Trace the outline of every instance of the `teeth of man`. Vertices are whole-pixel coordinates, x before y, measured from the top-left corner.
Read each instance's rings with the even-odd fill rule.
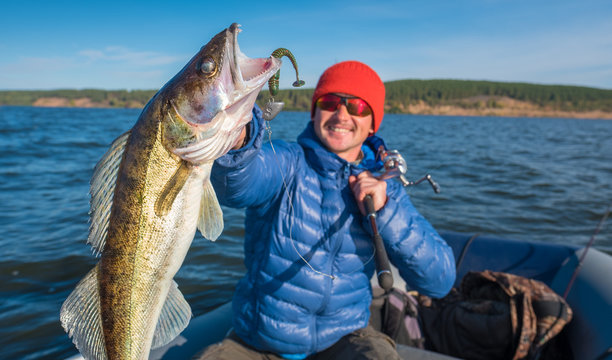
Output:
[[[338,132],[350,132],[350,130],[346,129],[338,128],[334,127],[330,127],[330,130]]]

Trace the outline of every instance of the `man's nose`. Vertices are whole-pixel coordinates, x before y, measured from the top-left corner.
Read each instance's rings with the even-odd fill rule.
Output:
[[[338,108],[337,108],[335,113],[338,118],[339,119],[346,120],[350,120],[350,115],[348,112],[347,107],[343,104],[339,104]]]

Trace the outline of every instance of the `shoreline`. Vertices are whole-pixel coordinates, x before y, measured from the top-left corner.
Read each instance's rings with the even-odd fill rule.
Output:
[[[386,114],[402,114],[456,116],[486,116],[505,117],[597,119],[612,119],[612,89],[602,89],[578,86],[464,80],[438,79],[425,80],[406,79],[385,82],[386,92],[385,110]],[[12,90],[0,91],[0,104],[42,107],[91,108],[125,108],[142,109],[158,90],[151,89],[147,90],[61,89],[54,90]],[[313,89],[285,89],[280,91],[275,100],[284,102],[286,111],[309,111],[312,101]],[[265,104],[271,96],[263,89],[258,95],[257,104]]]
[[[438,105],[431,105],[421,100],[408,105],[398,104],[392,107],[388,105],[384,107],[387,113],[397,113],[423,115],[473,116],[513,117],[556,118],[593,119],[612,120],[612,112],[608,112],[600,110],[580,111],[568,111],[556,109],[549,107],[542,107],[530,102],[517,100],[506,97],[492,96],[480,96],[476,97],[456,100],[449,103]]]
[[[432,106],[423,102],[391,108],[389,105],[385,106],[387,114],[431,115],[450,116],[478,116],[511,117],[554,118],[589,119],[612,120],[612,113],[599,110],[581,112],[569,111],[564,111],[547,108],[540,108],[532,104],[524,102],[513,101],[509,99],[502,99],[497,102],[495,107],[481,106],[470,104],[470,107],[453,105],[442,105]],[[38,98],[30,107],[65,108],[120,108],[142,109],[145,104],[136,102],[132,102],[122,107],[118,107],[107,104],[94,102],[87,98],[72,99],[52,97],[46,98]],[[285,111],[308,111],[299,109],[288,109]]]
[[[528,110],[517,108],[510,108],[498,109],[494,108],[472,109],[464,109],[460,107],[441,106],[413,112],[401,112],[398,114],[428,115],[447,116],[479,116],[502,117],[517,117],[540,118],[556,118],[587,119],[612,120],[612,113],[598,111],[581,112],[550,110]]]

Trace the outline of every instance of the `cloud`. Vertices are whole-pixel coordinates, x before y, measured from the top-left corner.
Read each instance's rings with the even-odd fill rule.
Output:
[[[87,49],[79,51],[78,55],[86,58],[91,62],[97,62],[102,61],[124,63],[130,65],[152,66],[165,65],[184,61],[185,57],[183,56],[169,55],[151,51],[136,51],[120,46],[109,46],[102,49]]]
[[[0,61],[0,82],[3,89],[41,89],[64,88],[103,88],[114,89],[118,88],[139,89],[145,88],[152,89],[160,87],[175,73],[186,60],[186,56],[170,55],[152,51],[136,51],[120,46],[110,46],[102,49],[87,49],[60,56],[53,56],[19,57],[12,61]]]
[[[612,69],[612,38],[598,35],[612,32],[612,25],[600,24],[578,29],[535,31],[523,34],[494,35],[452,34],[442,38],[399,46],[376,59],[381,65],[381,77],[388,79],[411,78],[444,78],[534,82],[554,84],[569,84],[612,88],[610,73]],[[392,66],[392,59],[402,59],[403,67]]]

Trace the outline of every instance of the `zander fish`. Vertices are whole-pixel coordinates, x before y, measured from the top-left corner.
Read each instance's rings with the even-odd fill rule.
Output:
[[[88,241],[101,256],[98,264],[81,280],[62,306],[60,318],[62,324],[85,359],[147,359],[151,349],[165,345],[177,336],[187,325],[191,316],[190,308],[173,279],[181,265],[198,228],[205,238],[216,240],[223,228],[222,212],[209,179],[213,161],[229,151],[252,116],[252,108],[262,86],[280,69],[281,61],[275,57],[250,59],[240,51],[237,41],[240,25],[232,24],[229,28],[219,33],[192,58],[147,104],[133,128],[116,139],[96,166],[91,182],[91,223]]]

